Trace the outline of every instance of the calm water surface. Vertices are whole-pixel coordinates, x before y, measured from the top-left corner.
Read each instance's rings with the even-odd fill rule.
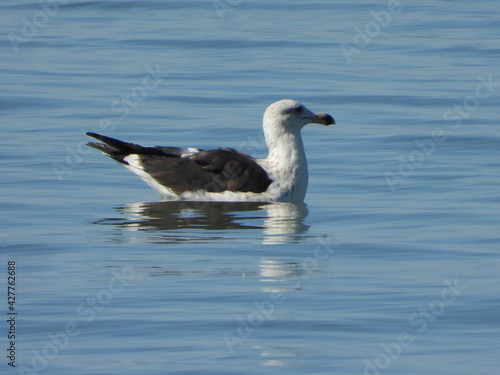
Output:
[[[400,1],[312,1],[130,1],[4,1],[0,6],[2,135],[0,139],[1,206],[0,253],[1,374],[494,374],[500,365],[499,211],[500,23],[497,1]],[[267,156],[260,127],[263,110],[281,97],[300,100],[312,110],[330,113],[336,118],[337,127],[308,126],[303,132],[310,169],[309,191],[304,205],[167,202],[119,165],[84,146],[86,131],[95,131],[137,143],[201,147],[234,147],[260,158]],[[15,369],[9,365],[7,262],[16,261],[16,318]]]

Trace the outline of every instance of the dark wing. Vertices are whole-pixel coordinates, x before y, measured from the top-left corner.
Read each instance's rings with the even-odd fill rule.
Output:
[[[128,166],[130,163],[125,159],[130,155],[136,155],[135,161],[141,165],[133,165],[141,168],[160,184],[167,187],[177,194],[181,194],[188,191],[204,190],[208,192],[221,192],[225,191],[261,193],[265,191],[272,182],[267,173],[252,157],[229,148],[222,148],[215,150],[204,151],[171,147],[146,147],[121,141],[93,133],[86,134],[105,143],[91,142],[86,144],[101,151],[110,157]]]
[[[179,157],[186,154],[190,154],[191,150],[173,147],[164,147],[158,146],[152,147],[148,147],[122,141],[95,133],[87,132],[86,134],[105,143],[89,142],[86,144],[101,151],[110,157],[124,164],[128,164],[123,158],[132,154],[166,156]]]

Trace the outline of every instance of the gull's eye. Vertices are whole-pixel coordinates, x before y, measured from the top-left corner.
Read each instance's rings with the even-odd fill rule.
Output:
[[[293,113],[294,112],[298,114],[302,113],[303,109],[300,105],[299,107],[293,109]]]

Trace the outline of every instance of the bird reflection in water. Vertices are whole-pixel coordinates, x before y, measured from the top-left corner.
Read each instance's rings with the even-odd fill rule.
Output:
[[[201,202],[179,201],[161,201],[155,202],[128,204],[117,209],[127,218],[110,218],[100,220],[94,223],[117,226],[125,231],[155,233],[151,236],[142,239],[147,242],[164,243],[175,243],[187,241],[206,241],[224,238],[234,239],[234,231],[245,230],[261,231],[251,238],[262,237],[262,244],[277,244],[288,243],[297,241],[297,236],[306,233],[309,226],[303,223],[308,213],[307,204],[247,202]]]
[[[261,259],[259,263],[260,275],[260,281],[264,283],[262,289],[263,292],[268,293],[279,293],[299,290],[301,287],[301,278],[304,274],[304,269],[300,263],[291,261],[286,262],[268,259]]]

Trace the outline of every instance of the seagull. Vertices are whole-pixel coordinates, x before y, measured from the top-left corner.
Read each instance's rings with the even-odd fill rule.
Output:
[[[109,157],[119,162],[167,199],[197,201],[268,202],[284,202],[301,203],[305,198],[308,182],[308,166],[300,132],[303,127],[310,123],[321,124],[326,126],[335,124],[333,117],[324,113],[314,113],[296,100],[284,99],[271,104],[266,110],[263,117],[263,130],[269,153],[266,159],[257,159],[231,148],[224,147],[212,150],[158,146],[143,146],[126,142],[91,132],[85,134],[102,142],[89,142],[87,145],[100,151]]]

